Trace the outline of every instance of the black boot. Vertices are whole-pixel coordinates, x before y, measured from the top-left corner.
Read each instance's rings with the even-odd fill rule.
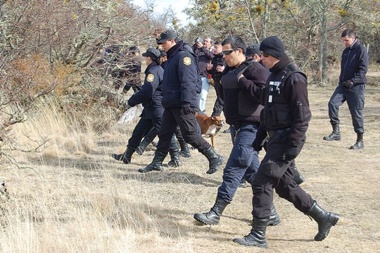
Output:
[[[137,154],[142,155],[150,143],[152,143],[154,139],[157,135],[157,131],[156,128],[152,128],[145,136],[143,140],[142,140],[140,144],[136,149],[136,153],[139,153]]]
[[[268,225],[273,226],[275,226],[282,222],[281,221],[279,216],[276,210],[274,205],[272,205],[271,210],[271,212],[269,218]]]
[[[304,182],[304,178],[303,177],[299,172],[295,166],[293,166],[290,168],[294,177],[293,178],[295,182],[299,185],[303,183]]]
[[[152,171],[162,171],[163,169],[162,163],[164,160],[166,156],[166,154],[164,154],[158,151],[156,151],[152,162],[147,166],[144,168],[137,170],[142,173],[146,173]]]
[[[135,149],[130,147],[127,147],[126,151],[122,154],[112,154],[112,157],[117,160],[122,161],[124,162],[122,163],[129,164],[131,162],[131,158],[133,153],[135,152]]]
[[[270,211],[271,211],[268,222],[268,224],[266,225],[271,226],[275,226],[279,224],[280,222],[281,224],[281,220],[276,210],[274,205],[273,204]],[[252,220],[251,225],[252,226],[254,226],[254,220]]]
[[[223,164],[224,160],[224,158],[216,153],[214,149],[211,146],[210,148],[202,152],[207,158],[209,162],[209,168],[207,172],[205,173],[210,174],[212,174],[216,172],[219,168],[219,166]]]
[[[267,244],[265,236],[266,229],[269,219],[267,218],[262,219],[256,218],[254,218],[254,224],[250,233],[242,238],[235,238],[233,241],[241,245],[246,246],[254,246],[263,248],[267,248]]]
[[[313,218],[318,224],[318,232],[314,238],[315,241],[321,241],[325,239],[329,233],[331,227],[335,225],[338,221],[339,219],[339,215],[334,213],[328,212],[323,209],[315,202],[314,203],[310,209],[306,214],[307,215]]]
[[[340,132],[339,124],[332,124],[333,131],[332,132],[330,135],[324,137],[323,139],[327,141],[341,140],[339,139],[341,139]]]
[[[141,141],[141,142],[139,146],[136,149],[136,153],[140,155],[142,155],[147,147],[151,142],[153,140],[145,138]]]
[[[350,149],[354,149],[354,150],[358,149],[362,149],[364,148],[363,137],[363,133],[357,133],[357,138],[356,142],[352,147],[351,145]]]
[[[220,220],[220,216],[221,216],[225,208],[229,203],[221,199],[217,199],[214,205],[210,210],[209,212],[205,213],[198,213],[194,214],[194,219],[195,219],[200,222],[207,225],[214,225],[218,224]]]
[[[168,163],[168,166],[171,167],[179,167],[181,165],[180,158],[180,153],[178,149],[174,151],[170,150],[172,151],[169,152],[171,159]]]
[[[190,150],[187,143],[184,141],[179,141],[180,146],[181,150],[180,153],[181,156],[186,158],[190,158],[191,156]]]

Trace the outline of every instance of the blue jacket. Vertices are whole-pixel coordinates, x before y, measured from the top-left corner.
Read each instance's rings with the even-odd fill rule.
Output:
[[[164,110],[162,104],[162,84],[164,72],[163,68],[157,64],[158,63],[153,62],[146,68],[145,73],[145,78],[144,83],[141,90],[131,96],[131,97],[128,101],[128,106],[134,106],[141,103],[143,105],[144,109],[142,113],[142,117],[146,119],[161,118]]]
[[[367,84],[366,74],[368,69],[368,55],[366,50],[364,46],[362,45],[356,40],[350,47],[344,49],[342,54],[341,69],[339,80],[340,83],[351,79],[354,84]]]
[[[164,108],[177,107],[182,107],[183,104],[189,104],[194,108],[198,108],[199,104],[198,96],[201,91],[201,82],[200,73],[197,60],[189,45],[183,43],[183,41],[179,41],[176,45],[171,48],[167,53],[168,59],[165,68],[163,84],[162,83],[163,98],[162,103]]]

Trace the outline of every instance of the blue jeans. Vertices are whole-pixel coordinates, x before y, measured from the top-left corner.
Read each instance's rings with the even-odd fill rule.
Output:
[[[246,179],[251,185],[257,172],[259,165],[258,153],[253,149],[252,144],[256,136],[258,125],[254,124],[250,124],[248,125],[244,125],[237,129],[231,126],[231,133],[234,132],[234,136],[233,147],[223,173],[223,181],[221,185],[218,190],[217,198],[225,201],[229,203],[231,202],[240,184],[242,178]]]
[[[201,112],[205,111],[206,107],[206,102],[209,91],[210,85],[208,82],[208,81],[207,77],[201,77],[202,83],[202,89],[200,95],[199,108]]]

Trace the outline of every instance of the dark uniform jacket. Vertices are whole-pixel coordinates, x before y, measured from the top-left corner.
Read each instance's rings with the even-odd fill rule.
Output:
[[[224,101],[224,109],[223,109],[227,124],[238,126],[243,124],[258,123],[260,119],[260,114],[262,107],[260,104],[260,91],[265,85],[268,75],[268,73],[263,66],[259,63],[250,60],[244,62],[235,68],[226,67],[222,77],[219,89],[220,94]],[[244,76],[238,82],[238,78],[242,72]]]
[[[342,54],[341,69],[341,73],[339,79],[340,83],[348,80],[352,80],[353,84],[367,84],[366,74],[368,69],[368,55],[366,50],[364,46],[362,45],[356,40],[350,47],[344,49]]]
[[[198,95],[201,91],[201,85],[202,85],[200,77],[198,64],[195,56],[190,46],[180,41],[167,52],[168,59],[165,67],[164,80],[162,85],[163,97],[162,103],[164,108],[175,107],[182,107],[183,104],[189,104],[194,108],[198,108],[199,103],[198,100]]]
[[[207,69],[207,65],[210,63],[214,56],[212,52],[208,49],[205,47],[198,48],[195,43],[195,45],[192,47],[194,53],[197,57],[201,76],[206,77],[208,74]]]
[[[158,63],[153,62],[146,68],[145,73],[145,78],[144,83],[141,90],[136,93],[132,95],[128,101],[128,105],[133,106],[141,103],[144,108],[142,115],[142,117],[146,119],[161,118],[163,113],[162,98],[162,84],[164,72],[163,68],[157,64]]]
[[[216,71],[217,66],[226,66],[225,61],[222,53],[221,53],[214,55],[214,58],[212,59],[211,64],[213,65],[212,69],[208,70],[208,74],[209,72],[212,76],[213,80],[217,83],[219,83],[221,79],[222,75],[222,72],[220,72]]]
[[[298,147],[304,139],[311,117],[311,113],[309,106],[307,87],[307,77],[285,56],[270,70],[271,74],[268,79],[265,90],[264,99],[265,106],[263,110],[263,118],[262,122],[266,130],[270,132],[270,131],[289,128],[287,142],[290,147]]]

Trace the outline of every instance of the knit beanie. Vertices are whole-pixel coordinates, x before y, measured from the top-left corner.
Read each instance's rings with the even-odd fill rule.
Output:
[[[285,49],[283,44],[281,40],[276,36],[271,36],[266,38],[261,42],[260,47],[260,51],[261,51],[278,59],[282,58],[285,54]]]

